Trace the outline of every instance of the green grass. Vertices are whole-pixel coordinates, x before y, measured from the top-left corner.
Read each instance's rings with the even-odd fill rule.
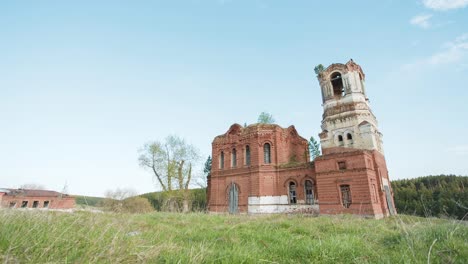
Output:
[[[427,263],[429,254],[431,263],[466,263],[468,259],[468,225],[458,221],[401,216],[380,220],[372,220],[349,216],[323,217],[314,217],[279,215],[253,216],[241,215],[237,216],[223,215],[154,213],[139,215],[82,212],[68,213],[40,211],[0,210],[0,261],[7,263],[131,263],[139,262],[158,263],[349,263]]]

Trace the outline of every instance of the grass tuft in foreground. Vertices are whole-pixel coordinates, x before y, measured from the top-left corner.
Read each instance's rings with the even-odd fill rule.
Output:
[[[468,227],[465,222],[437,219],[429,219],[406,216],[401,216],[380,220],[370,220],[350,216],[322,217],[289,216],[285,215],[251,216],[242,215],[238,216],[222,215],[154,213],[138,215],[81,212],[69,213],[40,211],[0,210],[0,261],[8,263],[46,263],[51,262],[80,263],[84,262],[119,263],[152,262],[187,263],[213,262],[220,263],[295,263],[299,262],[342,263],[428,263],[428,257],[431,263],[465,263],[468,259]]]

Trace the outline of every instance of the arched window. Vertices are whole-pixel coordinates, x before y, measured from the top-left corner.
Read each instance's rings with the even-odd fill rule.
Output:
[[[342,135],[338,135],[338,142],[340,145],[343,144],[343,136]]]
[[[295,204],[297,203],[296,194],[296,184],[294,182],[290,182],[289,185],[289,194],[290,204]]]
[[[314,200],[313,185],[312,181],[308,180],[306,180],[305,183],[305,190],[306,200],[306,204],[310,204],[310,205],[314,204]]]
[[[347,140],[352,140],[353,139],[351,134],[349,132],[347,135]]]
[[[221,152],[220,157],[220,162],[219,167],[220,169],[224,169],[224,152]]]
[[[264,146],[264,163],[266,164],[270,164],[271,162],[271,147],[269,143],[265,143]]]
[[[249,166],[250,166],[251,162],[250,148],[247,144],[245,152],[246,161],[246,165]]]
[[[330,77],[331,83],[333,87],[333,93],[335,97],[340,97],[344,95],[344,88],[341,73],[338,72],[334,72]]]
[[[340,185],[341,195],[341,200],[343,207],[348,208],[349,208],[352,202],[350,190],[350,186],[348,185]]]
[[[234,149],[232,150],[231,159],[231,167],[236,167],[237,165],[237,158],[236,149]]]

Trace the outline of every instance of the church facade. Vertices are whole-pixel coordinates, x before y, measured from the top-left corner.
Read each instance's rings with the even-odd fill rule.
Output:
[[[378,218],[396,214],[393,201],[393,195],[383,152],[382,135],[378,129],[378,123],[370,108],[365,88],[365,75],[359,65],[352,60],[344,64],[333,64],[319,72],[317,76],[320,84],[323,102],[322,131],[319,135],[323,154],[311,162],[309,160],[308,141],[299,135],[293,125],[285,128],[272,124],[255,124],[244,127],[234,123],[227,132],[215,138],[212,144],[212,166],[211,175],[208,180],[208,209],[212,212],[247,213],[301,213],[336,214],[346,213]]]

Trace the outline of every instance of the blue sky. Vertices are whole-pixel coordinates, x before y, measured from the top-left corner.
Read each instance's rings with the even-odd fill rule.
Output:
[[[268,111],[284,127],[294,124],[301,135],[307,138],[319,134],[322,111],[320,90],[313,68],[318,64],[345,63],[351,58],[361,65],[366,75],[366,86],[373,111],[379,120],[391,179],[409,178],[432,174],[448,173],[468,175],[468,17],[468,0],[352,1],[279,1],[267,0],[117,1],[83,1],[0,1],[0,187],[16,187],[28,183],[39,183],[50,189],[61,190],[66,183],[71,194],[103,195],[107,189],[132,188],[140,193],[157,190],[151,174],[137,166],[138,149],[147,141],[164,139],[168,134],[177,134],[198,147],[205,158],[210,154],[212,138],[226,131],[232,123],[254,123],[261,111]]]

